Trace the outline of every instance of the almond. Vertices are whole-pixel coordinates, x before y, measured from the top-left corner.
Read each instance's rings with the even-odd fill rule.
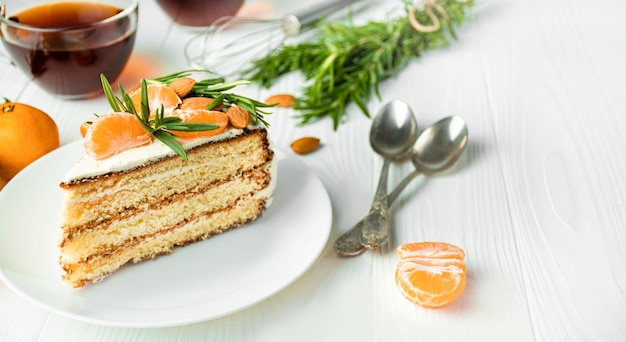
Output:
[[[296,104],[297,100],[296,99],[293,95],[287,94],[277,94],[270,96],[265,99],[265,103],[271,105],[276,105],[276,107],[288,108],[292,107]]]
[[[179,108],[185,110],[206,110],[208,107],[213,102],[214,98],[204,97],[189,97],[183,99],[181,104]],[[221,102],[211,109],[213,110],[220,111],[224,106]]]
[[[226,114],[228,116],[230,124],[235,128],[241,129],[247,127],[250,123],[251,120],[249,111],[241,107],[233,105],[227,109]]]
[[[306,154],[312,152],[317,149],[320,144],[320,139],[313,137],[302,137],[292,142],[291,147],[292,151],[298,154]]]
[[[175,91],[177,95],[181,98],[183,98],[189,94],[193,88],[195,86],[196,82],[194,79],[190,78],[180,78],[171,82],[168,86],[170,88]]]

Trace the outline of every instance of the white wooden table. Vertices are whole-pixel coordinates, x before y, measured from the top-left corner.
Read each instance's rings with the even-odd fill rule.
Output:
[[[316,263],[298,280],[270,298],[246,310],[207,322],[171,328],[135,329],[93,325],[54,315],[15,294],[0,282],[0,341],[214,341],[626,341],[626,332],[626,108],[626,2],[613,0],[482,0],[474,11],[473,19],[458,30],[459,39],[446,48],[427,52],[397,77],[381,85],[382,101],[372,100],[368,107],[375,113],[387,100],[404,99],[415,110],[421,129],[447,115],[458,114],[467,120],[471,139],[465,154],[454,174],[415,182],[392,209],[393,236],[389,247],[351,258],[340,258],[333,253],[332,242],[368,211],[383,160],[371,151],[368,141],[370,120],[350,106],[347,121],[334,132],[329,119],[299,128],[288,110],[277,112],[270,118],[272,135],[277,148],[287,151],[292,140],[306,134],[320,137],[324,145],[319,151],[301,158],[324,183],[333,204],[333,224],[329,241]],[[452,304],[437,310],[423,309],[403,299],[394,282],[394,248],[401,243],[426,240],[447,241],[465,248],[469,279],[464,293]],[[172,24],[152,0],[141,2],[139,33],[133,60],[144,68],[142,76],[157,76],[187,68],[181,47],[191,34]],[[60,128],[62,145],[79,139],[79,123],[108,107],[104,98],[80,101],[64,101],[43,93],[15,68],[0,63],[0,95],[41,108],[52,116]],[[295,76],[268,90],[254,90],[259,99],[276,92],[298,93],[301,84]],[[412,170],[409,163],[392,167],[390,178],[392,185]]]

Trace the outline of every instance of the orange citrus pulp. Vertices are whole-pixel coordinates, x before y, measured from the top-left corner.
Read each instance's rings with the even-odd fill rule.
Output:
[[[396,283],[403,295],[412,302],[425,307],[434,308],[440,307],[449,303],[459,296],[464,290],[466,282],[466,267],[464,261],[465,253],[460,247],[444,242],[418,242],[404,244],[398,247],[395,253],[397,261],[395,276]]]
[[[81,136],[84,138],[91,125],[91,124],[90,120],[89,122],[84,122],[79,126]]]
[[[163,84],[149,84],[147,87],[148,103],[151,115],[152,117],[158,108],[159,111],[162,105],[165,112],[168,113],[174,110],[182,101],[175,91]],[[137,88],[128,94],[131,99],[137,113],[142,113],[141,104],[141,88]]]
[[[141,124],[134,114],[127,113],[110,113],[99,116],[95,119],[87,130],[84,141],[84,146],[86,154],[97,160],[104,159],[124,150],[151,143],[151,135]]]

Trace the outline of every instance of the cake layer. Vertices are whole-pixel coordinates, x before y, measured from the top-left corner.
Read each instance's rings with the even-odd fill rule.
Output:
[[[190,219],[173,226],[165,227],[155,233],[139,236],[126,244],[108,252],[91,256],[87,260],[77,263],[65,263],[61,261],[61,265],[64,271],[63,280],[73,287],[82,287],[87,282],[96,282],[131,261],[135,263],[164,254],[170,253],[173,247],[185,245],[242,225],[258,218],[266,206],[266,198],[258,198],[250,196],[246,196],[239,199],[235,204],[224,209],[209,213],[202,213]]]
[[[231,177],[227,180],[190,192],[173,196],[165,200],[151,204],[147,210],[128,210],[115,217],[102,221],[97,225],[87,226],[69,236],[60,243],[61,253],[61,261],[65,263],[73,263],[85,260],[94,254],[107,253],[115,249],[120,245],[131,244],[132,240],[138,237],[154,234],[160,231],[165,227],[170,227],[200,215],[206,215],[233,206],[240,198],[253,196],[260,190],[265,188],[269,185],[271,177],[270,162],[267,167],[259,168]]]
[[[66,190],[65,209],[61,219],[63,230],[62,240],[72,235],[82,227],[92,227],[101,222],[113,219],[130,211],[150,210],[151,203],[159,203],[165,199],[178,194],[198,192],[208,184],[220,182],[231,177],[262,166],[272,159],[273,152],[269,149],[266,129],[244,130],[242,135],[229,140],[211,141],[188,150],[188,162],[177,156],[171,156],[155,162],[149,167],[141,167],[130,170],[110,173],[102,176],[60,184]]]

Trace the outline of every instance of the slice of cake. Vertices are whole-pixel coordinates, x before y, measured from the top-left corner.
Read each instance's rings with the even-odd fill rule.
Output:
[[[176,109],[169,113],[157,113],[156,117],[135,113],[136,121],[154,128],[154,121],[174,122],[178,125],[164,125],[188,131],[162,130],[170,138],[164,138],[152,132],[153,138],[139,146],[124,148],[110,156],[99,158],[89,145],[91,131],[103,126],[99,120],[113,115],[117,119],[130,114],[122,112],[103,115],[94,120],[85,138],[86,154],[68,173],[60,185],[66,195],[61,216],[60,259],[64,282],[74,287],[83,287],[86,283],[98,281],[129,262],[135,263],[172,252],[173,247],[186,245],[258,219],[271,202],[276,180],[277,165],[266,128],[260,124],[250,124],[242,128],[235,128],[230,123],[204,131],[177,119],[184,116]],[[222,113],[237,105],[224,100],[225,104]],[[215,122],[200,122],[213,128]],[[108,137],[108,141],[119,139]]]

